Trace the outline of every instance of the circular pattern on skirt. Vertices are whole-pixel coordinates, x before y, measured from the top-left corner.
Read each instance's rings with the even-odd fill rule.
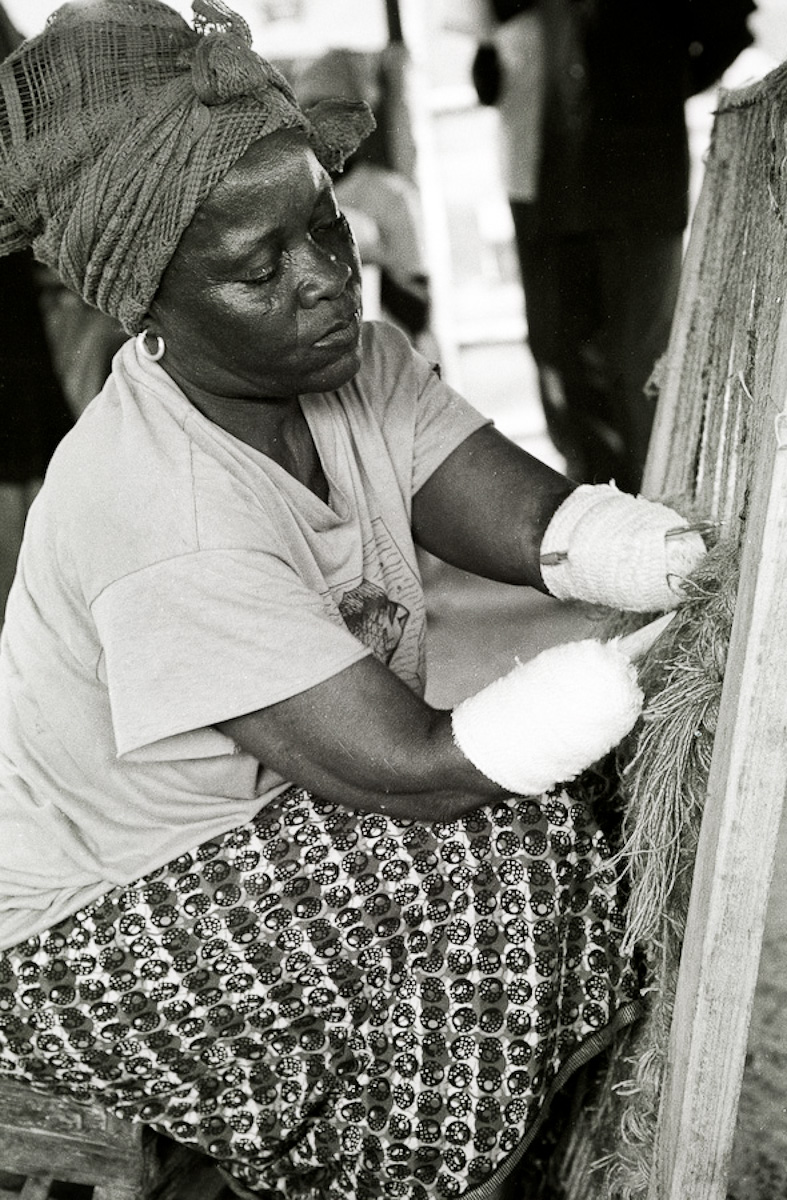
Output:
[[[98,902],[0,957],[0,1069],[8,1075],[104,1102],[120,1115],[139,1119],[216,1157],[243,1185],[298,1200],[458,1197],[494,1172],[532,1127],[558,1072],[637,992],[631,965],[620,957],[621,914],[605,841],[586,807],[564,793],[498,803],[450,824],[426,824],[349,811],[292,788],[248,824],[185,854],[132,886],[113,889]]]

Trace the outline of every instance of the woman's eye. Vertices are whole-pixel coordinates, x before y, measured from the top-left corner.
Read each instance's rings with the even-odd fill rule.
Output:
[[[323,219],[316,223],[312,228],[312,233],[317,235],[336,231],[345,227],[347,223],[343,213],[338,212],[328,217]]]
[[[274,279],[278,271],[278,264],[274,264],[269,267],[264,268],[257,271],[253,274],[243,279],[242,282],[248,285],[255,286],[264,284]]]

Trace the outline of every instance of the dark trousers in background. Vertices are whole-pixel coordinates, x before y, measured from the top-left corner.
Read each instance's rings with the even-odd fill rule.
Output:
[[[532,204],[511,202],[526,307],[529,345],[538,369],[540,389],[549,436],[566,461],[568,476],[580,482],[615,482],[623,491],[639,491],[655,410],[655,399],[644,392],[655,363],[666,349],[677,295],[682,259],[682,234],[633,231],[567,234],[534,233]]]

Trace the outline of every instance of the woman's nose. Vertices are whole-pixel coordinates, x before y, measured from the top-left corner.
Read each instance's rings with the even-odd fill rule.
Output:
[[[342,294],[353,274],[351,266],[336,255],[314,246],[303,265],[303,274],[299,289],[299,296],[304,307],[313,307],[322,299],[335,299]]]

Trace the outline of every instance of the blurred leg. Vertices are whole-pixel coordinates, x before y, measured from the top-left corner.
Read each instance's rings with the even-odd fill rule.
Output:
[[[597,349],[603,316],[595,242],[589,235],[548,235],[533,231],[527,205],[512,204],[519,260],[526,303],[529,345],[538,369],[541,398],[548,432],[555,446],[566,459],[568,475],[578,481],[605,482],[616,475],[623,447],[619,430],[620,416],[610,409],[611,398],[605,364]]]
[[[655,398],[646,394],[645,389],[657,361],[666,350],[677,297],[682,261],[682,237],[679,232],[662,234],[633,231],[606,236],[598,239],[598,257],[604,319],[599,338],[599,351],[606,363],[610,389],[616,410],[620,415],[620,433],[626,449],[618,484],[626,490],[637,491],[641,483],[656,406]]]
[[[546,235],[533,229],[531,206],[512,204],[527,312],[529,343],[538,368],[542,399],[549,435],[567,461],[567,474],[580,481],[603,482],[613,478],[623,490],[637,491],[641,482],[655,410],[655,400],[644,393],[655,364],[666,349],[677,295],[682,259],[682,234],[629,231],[601,234]]]
[[[28,509],[41,485],[41,481],[36,480],[24,484],[10,483],[0,483],[0,620],[4,614],[9,591],[14,578],[21,541]]]

